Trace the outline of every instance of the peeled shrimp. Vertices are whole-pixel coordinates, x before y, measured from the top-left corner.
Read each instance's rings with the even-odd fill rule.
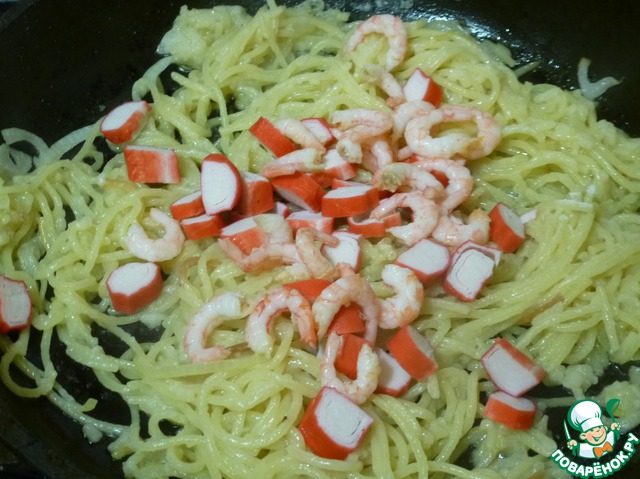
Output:
[[[388,96],[386,103],[389,107],[394,108],[402,104],[406,101],[403,88],[393,75],[383,68],[378,65],[371,64],[364,67],[365,78],[369,81],[380,87]]]
[[[402,104],[395,109],[392,115],[393,118],[392,141],[397,141],[402,137],[409,122],[419,116],[425,115],[435,109],[435,106],[428,102],[420,100],[414,100]]]
[[[468,240],[481,244],[487,243],[490,231],[490,220],[487,214],[480,209],[475,209],[469,216],[466,224],[458,218],[450,215],[441,216],[436,227],[432,233],[432,237],[437,241],[448,246],[456,247]]]
[[[357,376],[355,380],[351,381],[338,378],[335,366],[335,361],[340,350],[342,342],[341,336],[335,333],[331,333],[328,338],[325,350],[321,364],[321,385],[333,388],[347,397],[357,404],[362,404],[374,393],[378,385],[378,381],[380,373],[380,364],[379,359],[376,353],[369,344],[364,344],[359,353],[357,363]]]
[[[302,227],[297,230],[296,235],[296,246],[299,258],[306,267],[312,277],[322,279],[332,279],[336,274],[336,269],[332,262],[323,255],[321,251],[317,248],[315,242],[318,241],[329,246],[337,246],[339,243],[339,239],[331,235],[322,232],[310,227]]]
[[[422,191],[433,199],[440,197],[445,189],[442,185],[430,172],[411,163],[395,163],[382,167],[374,176],[373,181],[373,185],[381,189],[395,192],[396,190],[407,191],[405,189]]]
[[[364,145],[365,149],[363,152],[362,163],[362,167],[370,172],[374,173],[385,166],[394,163],[394,154],[390,144],[386,137],[380,136],[366,141]]]
[[[387,231],[405,244],[410,246],[429,236],[437,224],[439,217],[439,208],[434,201],[429,198],[429,194],[424,192],[417,191],[405,193],[397,193],[392,196],[381,201],[376,208],[371,211],[370,218],[375,219],[381,219],[393,213],[396,208],[411,208],[413,219],[411,223],[404,225],[391,227]]]
[[[336,147],[339,153],[348,161],[352,163],[360,163],[362,158],[362,143],[371,138],[377,137],[386,133],[392,128],[393,122],[390,115],[380,110],[364,109],[349,109],[334,112],[331,118],[332,123],[339,126],[344,133],[338,140]]]
[[[257,273],[269,270],[277,266],[286,265],[292,265],[300,262],[295,243],[286,243],[270,242],[265,245],[255,249],[246,256],[231,240],[224,238],[218,239],[218,244],[228,257],[245,272],[250,273]]]
[[[185,351],[190,360],[194,362],[203,362],[220,360],[226,358],[232,351],[222,346],[206,347],[206,342],[208,337],[214,329],[227,320],[239,319],[243,317],[242,298],[238,293],[226,292],[212,299],[203,305],[194,315],[185,329],[184,346]]]
[[[486,156],[492,152],[501,140],[501,133],[500,128],[493,116],[475,108],[451,105],[446,105],[410,120],[405,129],[405,139],[412,152],[424,157],[444,157],[449,158],[458,155],[466,159],[475,159]],[[441,124],[452,122],[474,122],[477,126],[478,131],[476,137],[463,133],[450,133],[436,138],[431,135],[432,128]]]
[[[412,164],[423,170],[440,172],[446,175],[449,181],[445,191],[444,197],[440,203],[443,208],[446,212],[450,212],[465,201],[471,193],[473,186],[473,179],[469,170],[461,161],[437,158],[431,159],[422,159]]]
[[[378,300],[381,313],[379,326],[384,329],[391,329],[398,328],[411,323],[418,317],[424,297],[424,289],[422,283],[410,269],[392,264],[388,264],[383,268],[382,276],[383,283],[395,289],[396,293],[393,297]]]
[[[386,69],[390,71],[402,62],[405,56],[407,48],[407,33],[404,23],[400,18],[387,14],[373,16],[363,22],[356,28],[344,47],[344,51],[354,51],[358,44],[362,42],[367,35],[374,33],[382,34],[387,37],[389,44],[386,60]]]
[[[320,151],[314,148],[304,148],[292,152],[272,160],[263,167],[260,174],[267,178],[272,178],[292,174],[298,171],[303,172],[315,172],[320,171],[324,168],[322,156]]]
[[[164,229],[164,234],[161,238],[153,239],[149,238],[143,228],[138,222],[134,222],[129,229],[127,235],[124,239],[124,243],[131,253],[137,257],[144,260],[154,262],[170,260],[174,258],[181,252],[185,238],[180,223],[159,209],[153,208],[149,211],[151,219],[160,224]]]
[[[291,288],[281,287],[268,292],[258,304],[248,318],[245,327],[245,337],[250,348],[255,352],[261,354],[269,354],[274,344],[274,339],[269,332],[271,321],[286,310],[290,311],[291,319],[298,330],[301,340],[311,347],[315,347],[317,343],[314,321],[309,301],[296,290]]]
[[[346,275],[341,277],[325,288],[313,303],[312,310],[317,326],[318,338],[324,337],[335,315],[342,306],[349,305],[352,301],[362,306],[362,313],[366,323],[365,339],[371,344],[375,343],[379,318],[379,311],[375,294],[368,282],[359,275],[343,271]]]
[[[306,126],[299,120],[291,118],[287,118],[276,121],[274,126],[288,138],[303,148],[310,148],[318,150],[321,153],[325,153],[326,149],[324,146]]]

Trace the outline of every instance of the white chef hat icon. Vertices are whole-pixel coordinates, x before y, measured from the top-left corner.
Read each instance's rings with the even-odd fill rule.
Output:
[[[592,428],[604,425],[601,419],[602,415],[601,407],[595,402],[591,400],[585,399],[574,404],[568,413],[569,419],[569,424],[576,430],[586,432]]]

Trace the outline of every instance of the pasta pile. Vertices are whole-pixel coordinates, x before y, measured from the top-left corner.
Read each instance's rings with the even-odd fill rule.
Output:
[[[45,396],[82,425],[89,440],[109,439],[109,450],[128,478],[303,477],[552,477],[563,472],[547,458],[557,447],[548,429],[545,406],[567,405],[584,396],[610,362],[623,363],[640,359],[640,225],[637,208],[640,191],[640,143],[596,116],[594,103],[575,91],[521,82],[506,60],[459,28],[420,20],[407,24],[410,51],[393,74],[402,83],[418,66],[443,88],[445,103],[470,106],[491,113],[502,127],[503,139],[491,156],[469,163],[476,185],[463,210],[489,209],[501,201],[520,214],[535,211],[537,216],[527,226],[527,240],[515,254],[504,255],[494,277],[474,302],[463,303],[433,286],[414,326],[432,342],[440,369],[427,380],[416,383],[399,399],[377,393],[362,407],[376,420],[360,448],[345,461],[326,460],[310,453],[296,427],[308,403],[319,391],[319,358],[300,343],[290,321],[276,323],[276,347],[268,359],[244,348],[243,320],[229,321],[213,333],[210,342],[235,349],[223,362],[191,363],[183,350],[184,329],[201,304],[226,290],[254,295],[287,281],[285,269],[246,275],[225,256],[214,238],[186,242],[180,256],[161,264],[165,280],[162,296],[147,308],[131,316],[114,314],[105,283],[110,271],[135,259],[121,243],[130,225],[147,217],[151,208],[165,209],[175,200],[199,188],[200,161],[211,152],[224,152],[239,169],[258,171],[271,157],[248,131],[258,118],[325,117],[342,108],[389,109],[376,86],[364,79],[365,65],[383,60],[388,44],[374,36],[349,55],[341,51],[354,26],[346,12],[325,9],[323,3],[311,0],[287,9],[270,1],[253,17],[239,7],[217,6],[209,10],[183,9],[158,49],[165,56],[132,87],[132,99],[148,99],[154,111],[135,144],[175,149],[178,155],[182,182],[158,187],[129,182],[121,149],[106,150],[97,121],[49,146],[30,133],[5,129],[0,157],[0,273],[26,282],[35,310],[30,330],[0,337],[2,381],[18,396]],[[539,419],[530,431],[514,431],[482,417],[483,402],[493,387],[478,360],[499,335],[526,352],[549,373],[544,383],[563,386],[571,393],[565,398],[539,401]],[[61,341],[70,359],[90,369],[100,383],[125,401],[131,420],[122,424],[95,418],[98,398],[76,399],[64,389],[64,374],[49,354],[53,341]],[[362,275],[381,293],[380,272],[403,251],[390,237],[365,241]],[[640,396],[640,385],[635,380],[616,386],[623,405]],[[628,430],[638,422],[630,410],[619,419]]]

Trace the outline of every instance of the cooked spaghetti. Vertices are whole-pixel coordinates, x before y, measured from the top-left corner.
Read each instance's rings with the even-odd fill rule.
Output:
[[[375,421],[360,447],[344,461],[323,459],[308,450],[297,427],[308,403],[320,390],[320,358],[302,343],[290,321],[277,321],[275,346],[268,358],[245,348],[244,319],[227,321],[213,332],[208,342],[230,348],[233,354],[221,361],[191,363],[182,346],[188,321],[205,302],[228,290],[254,297],[290,279],[286,266],[247,275],[224,254],[215,238],[186,242],[178,257],[161,263],[165,283],[160,298],[133,316],[114,313],[105,282],[111,271],[136,259],[122,244],[132,223],[146,219],[152,207],[166,211],[173,201],[199,188],[201,162],[210,152],[223,152],[240,169],[258,172],[272,157],[248,131],[260,116],[272,119],[330,117],[333,112],[353,108],[390,111],[379,88],[365,77],[366,66],[384,60],[388,42],[372,36],[351,54],[342,50],[355,26],[344,11],[327,10],[318,1],[287,9],[270,2],[253,17],[238,7],[217,6],[209,11],[184,8],[159,48],[165,56],[133,86],[132,99],[148,99],[153,115],[134,143],[176,150],[182,182],[160,187],[129,182],[121,147],[105,154],[98,121],[50,146],[22,130],[5,130],[0,162],[0,273],[27,284],[34,307],[31,327],[17,334],[0,336],[2,381],[18,396],[45,396],[82,425],[91,441],[107,436],[113,459],[121,460],[127,478],[355,477],[548,477],[561,472],[547,457],[557,448],[548,430],[543,400],[533,429],[517,432],[482,417],[484,400],[493,388],[479,360],[497,336],[505,337],[549,372],[545,384],[565,386],[572,395],[554,402],[568,404],[584,395],[610,362],[624,363],[640,359],[640,218],[637,209],[640,187],[640,143],[596,116],[594,103],[575,91],[521,82],[504,59],[456,26],[419,20],[407,24],[408,53],[392,74],[402,83],[418,66],[444,88],[444,103],[473,107],[492,114],[502,129],[502,139],[491,155],[467,163],[475,180],[472,196],[460,207],[467,213],[503,202],[521,215],[535,210],[524,244],[513,254],[504,254],[492,280],[474,302],[463,302],[432,286],[413,326],[432,342],[440,369],[425,381],[417,381],[399,398],[377,393],[361,406]],[[52,341],[61,341],[70,359],[90,369],[102,385],[126,401],[131,420],[121,425],[97,418],[98,398],[78,400],[64,389],[63,372],[50,356]],[[362,275],[381,297],[385,295],[380,271],[406,248],[390,238],[363,240]],[[617,395],[640,396],[640,387],[634,381],[618,385]],[[631,411],[619,420],[628,430],[637,422]]]

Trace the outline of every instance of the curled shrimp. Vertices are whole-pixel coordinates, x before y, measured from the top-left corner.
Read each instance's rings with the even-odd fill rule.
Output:
[[[149,217],[164,228],[164,235],[156,239],[149,238],[142,226],[136,221],[131,225],[125,238],[124,243],[131,253],[137,257],[151,262],[164,261],[175,258],[182,250],[185,239],[180,223],[159,209],[151,208]]]
[[[320,231],[311,227],[302,227],[297,230],[296,235],[296,246],[299,258],[306,267],[312,277],[322,279],[332,279],[336,273],[336,269],[332,262],[324,256],[320,250],[316,246],[315,242],[317,241],[332,247],[339,245],[339,239],[333,236]]]
[[[226,292],[205,303],[193,316],[185,329],[184,348],[187,355],[192,362],[203,362],[220,360],[226,357],[232,352],[223,346],[206,347],[207,339],[213,330],[227,320],[239,319],[243,317],[242,298],[238,293]]]
[[[385,166],[394,162],[394,154],[390,144],[386,137],[380,136],[368,140],[364,143],[365,148],[362,159],[362,167],[370,172],[374,173]]]
[[[373,185],[381,189],[395,192],[397,189],[402,191],[407,189],[422,191],[433,199],[437,198],[442,195],[444,188],[440,182],[428,171],[420,168],[414,164],[410,163],[392,163],[381,168],[373,177]]]
[[[344,132],[338,140],[336,147],[339,153],[348,161],[352,163],[360,163],[362,158],[362,143],[371,138],[377,137],[386,133],[392,128],[393,124],[391,116],[383,111],[370,109],[349,109],[347,110],[340,110],[333,113],[331,119],[332,123],[338,126]]]
[[[335,333],[331,333],[328,337],[321,365],[321,385],[333,388],[347,397],[357,404],[362,404],[374,393],[377,387],[381,368],[378,356],[369,344],[364,344],[359,353],[357,363],[357,376],[354,381],[339,379],[334,365],[342,344],[342,337]]]
[[[475,108],[451,105],[446,105],[413,119],[407,124],[405,131],[405,139],[412,152],[424,157],[444,157],[449,158],[458,155],[466,159],[475,159],[486,156],[492,152],[501,140],[501,133],[500,128],[493,116]],[[476,124],[478,131],[476,137],[463,133],[452,133],[437,137],[433,137],[431,133],[433,127],[441,124],[452,122],[472,122]]]
[[[387,14],[373,16],[363,22],[356,28],[344,47],[344,51],[354,51],[367,35],[374,33],[382,34],[388,39],[389,45],[386,57],[386,68],[389,72],[403,61],[407,50],[407,32],[403,21],[398,17]]]
[[[450,212],[465,201],[471,193],[473,186],[473,178],[469,170],[462,161],[438,158],[432,158],[428,159],[421,159],[413,164],[422,170],[431,171],[436,171],[444,174],[448,180],[448,184],[445,189],[444,197],[440,203],[443,208],[446,212]]]
[[[380,327],[384,329],[391,329],[398,328],[411,323],[418,317],[424,297],[424,288],[421,282],[411,270],[407,268],[392,264],[388,264],[383,268],[382,275],[382,279],[385,284],[393,288],[397,292],[394,296],[384,299],[379,299],[380,315]]]
[[[442,215],[432,233],[432,237],[437,241],[448,246],[456,247],[468,240],[481,244],[487,243],[490,231],[490,220],[488,215],[480,209],[476,209],[468,216],[466,225],[460,218],[450,215]]]
[[[322,154],[327,150],[324,146],[306,126],[299,120],[291,118],[285,118],[275,122],[274,126],[287,137],[304,149],[309,148],[315,149]]]
[[[267,178],[272,178],[292,174],[298,171],[307,173],[320,171],[324,168],[321,152],[314,148],[306,148],[297,150],[272,160],[263,167],[261,171],[261,175]]]
[[[388,96],[386,103],[389,107],[394,108],[402,104],[406,101],[403,88],[392,74],[378,65],[370,64],[364,66],[364,73],[365,79],[381,88]]]
[[[391,227],[387,231],[405,244],[410,246],[429,236],[437,224],[439,217],[439,207],[429,196],[428,192],[415,191],[406,193],[397,193],[392,196],[381,201],[376,208],[371,211],[370,218],[375,219],[382,219],[392,213],[398,208],[408,208],[412,210],[412,222],[405,225]]]
[[[359,275],[353,274],[348,270],[339,270],[344,275],[325,288],[312,304],[312,311],[316,322],[318,338],[324,337],[335,315],[342,306],[348,306],[352,301],[362,306],[362,313],[366,323],[365,339],[371,344],[375,343],[379,318],[379,311],[375,294],[368,282]]]
[[[248,254],[244,254],[232,241],[226,238],[222,238],[218,240],[218,244],[228,257],[246,273],[257,273],[269,270],[275,267],[283,265],[293,265],[300,262],[295,243],[289,243],[269,242],[261,247],[255,248]]]
[[[272,320],[285,311],[290,311],[292,321],[297,328],[301,339],[305,344],[315,348],[317,341],[314,321],[309,301],[296,290],[291,288],[279,287],[268,292],[256,306],[253,312],[249,315],[245,327],[245,336],[249,347],[255,352],[261,354],[269,354],[273,346],[274,340],[269,331]]]
[[[391,138],[394,142],[398,140],[402,137],[409,122],[419,116],[425,115],[435,109],[435,106],[428,102],[421,100],[413,100],[402,104],[395,109],[392,115],[393,123]]]

